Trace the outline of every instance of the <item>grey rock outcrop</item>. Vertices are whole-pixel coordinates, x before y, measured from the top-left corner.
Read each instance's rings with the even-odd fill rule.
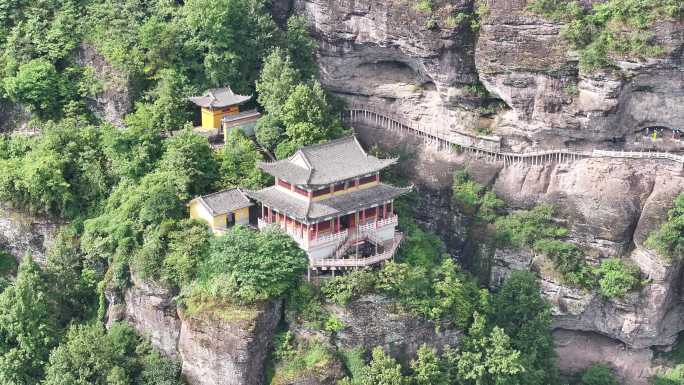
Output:
[[[264,367],[273,335],[281,316],[281,301],[272,301],[245,311],[254,312],[250,316],[231,320],[216,318],[206,318],[202,316],[188,316],[181,313],[182,323],[178,348],[182,361],[182,373],[189,385],[261,385],[263,381]]]
[[[93,46],[87,43],[83,43],[77,50],[75,56],[76,63],[82,66],[92,68],[95,80],[101,85],[99,91],[87,100],[88,108],[98,117],[118,127],[122,127],[124,123],[124,117],[131,110],[133,98],[135,91],[132,79],[123,71],[118,70],[111,65]]]
[[[124,319],[137,330],[139,334],[147,338],[151,344],[168,356],[177,358],[178,352],[178,344],[182,322],[178,315],[178,309],[173,300],[176,293],[160,285],[150,282],[146,282],[133,275],[134,284],[125,291],[123,302],[123,308]]]
[[[435,323],[426,321],[418,317],[399,311],[396,307],[396,302],[385,297],[377,295],[367,295],[351,302],[345,306],[338,306],[330,305],[326,308],[342,322],[346,327],[335,335],[335,344],[341,349],[351,349],[359,347],[370,349],[379,346],[406,365],[414,358],[419,347],[424,344],[440,349],[447,346],[457,347],[463,333],[457,330],[443,327],[439,328]]]
[[[194,315],[189,315],[175,304],[174,299],[176,293],[158,284],[142,280],[133,275],[133,281],[131,286],[123,290],[111,288],[105,291],[108,304],[108,325],[118,321],[126,321],[140,334],[148,339],[152,345],[168,356],[176,358],[180,361],[183,376],[189,385],[262,385],[264,370],[272,339],[277,325],[281,318],[282,301],[274,301],[259,305],[241,307],[231,314],[227,309],[234,305],[226,305],[216,311],[207,311]]]
[[[45,253],[53,242],[62,224],[60,221],[55,219],[30,215],[19,210],[11,209],[0,204],[0,248],[6,250],[19,260],[27,254],[32,255],[32,258],[39,263],[44,263],[46,257]]]
[[[306,15],[310,22],[312,33],[319,43],[318,59],[321,83],[331,90],[353,100],[375,102],[382,105],[387,105],[413,119],[420,119],[421,124],[439,129],[474,127],[479,124],[479,113],[475,110],[481,101],[472,88],[478,81],[474,60],[475,39],[466,22],[458,23],[448,17],[453,14],[472,11],[472,1],[433,1],[433,12],[421,12],[416,9],[415,2],[407,1],[391,2],[372,0],[344,1],[317,0],[295,0],[295,13]]]

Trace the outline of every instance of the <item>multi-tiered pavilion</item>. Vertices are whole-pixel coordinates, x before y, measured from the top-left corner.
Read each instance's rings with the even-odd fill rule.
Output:
[[[260,203],[258,225],[259,229],[273,225],[281,226],[308,254],[311,270],[334,270],[373,265],[393,258],[403,236],[396,229],[398,223],[393,204],[395,198],[410,191],[411,187],[403,188],[381,183],[379,171],[395,163],[397,159],[379,159],[367,153],[354,136],[302,148],[288,159],[267,163],[260,163],[261,169],[275,177],[275,185],[258,191],[247,191],[247,195]]]

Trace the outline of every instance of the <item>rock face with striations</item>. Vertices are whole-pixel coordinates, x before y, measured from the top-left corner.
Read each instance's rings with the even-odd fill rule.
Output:
[[[473,12],[474,1],[445,2],[433,1],[433,13],[417,12],[414,2],[358,0],[295,0],[294,12],[306,16],[319,46],[318,57],[323,85],[351,102],[371,103],[394,112],[433,132],[459,131],[467,134],[486,126],[500,137],[505,151],[523,152],[555,148],[684,151],[684,142],[666,139],[644,140],[644,128],[652,126],[684,128],[684,88],[683,65],[684,45],[682,21],[659,21],[654,28],[654,38],[665,50],[663,57],[637,62],[616,58],[617,71],[588,73],[579,69],[578,56],[560,36],[562,25],[527,12],[527,0],[487,0],[478,34],[472,33],[466,24],[450,25],[442,12]],[[681,166],[670,162],[600,158],[584,159],[565,163],[549,161],[536,165],[505,165],[463,154],[438,152],[423,146],[422,140],[403,133],[377,128],[369,122],[354,125],[365,144],[401,152],[406,159],[404,173],[414,182],[421,194],[419,220],[438,232],[446,242],[451,254],[458,256],[465,252],[467,220],[451,205],[449,189],[455,169],[467,169],[476,180],[492,188],[506,203],[508,209],[528,209],[541,202],[553,203],[570,232],[570,240],[585,250],[588,262],[594,264],[605,258],[620,257],[633,261],[642,271],[645,287],[619,300],[604,300],[595,294],[565,285],[542,258],[524,250],[499,250],[494,257],[491,282],[498,285],[513,269],[531,269],[539,272],[544,296],[552,303],[562,369],[575,370],[573,350],[593,335],[604,355],[585,356],[584,367],[592,361],[606,361],[615,367],[628,384],[646,384],[650,370],[651,349],[671,346],[682,329],[679,288],[682,284],[680,264],[672,264],[642,246],[645,239],[662,221],[675,196],[684,190],[684,174]],[[486,120],[476,110],[490,99],[499,99],[507,106]],[[491,96],[469,97],[467,89],[479,80]]]
[[[109,305],[108,312],[108,324],[118,321],[126,321],[150,341],[152,345],[171,357],[180,360],[183,376],[189,385],[261,385],[267,356],[270,350],[270,344],[281,317],[281,301],[275,301],[252,307],[242,307],[229,312],[230,305],[223,306],[215,312],[205,311],[191,315],[176,306],[174,300],[175,293],[157,284],[141,280],[133,275],[132,285],[122,291],[109,289],[105,293]]]
[[[451,126],[460,128],[478,125],[479,115],[475,110],[480,100],[471,87],[478,81],[474,60],[475,39],[466,22],[458,23],[449,16],[461,12],[471,12],[472,1],[433,1],[433,12],[419,12],[414,1],[355,0],[349,1],[315,0],[295,0],[295,13],[306,15],[310,22],[312,32],[319,45],[318,61],[321,83],[329,89],[353,100],[388,105],[414,119],[420,119],[422,125],[443,129],[445,121]]]
[[[542,166],[493,164],[462,154],[448,154],[414,143],[408,156],[407,176],[423,191],[446,195],[455,169],[466,169],[478,181],[491,187],[507,204],[510,209],[528,209],[544,201],[558,207],[562,225],[570,230],[569,241],[577,244],[585,251],[589,263],[596,264],[602,259],[616,256],[630,260],[641,269],[645,286],[618,300],[605,300],[595,293],[566,285],[543,258],[525,250],[498,250],[493,256],[491,283],[496,287],[514,270],[531,269],[539,274],[544,297],[551,303],[554,316],[554,328],[563,332],[559,347],[560,367],[569,370],[580,369],[572,361],[581,345],[578,341],[602,335],[601,349],[615,353],[589,356],[581,362],[587,364],[589,358],[611,364],[628,384],[645,384],[653,369],[649,361],[634,360],[635,356],[652,357],[651,348],[663,348],[673,344],[684,325],[681,321],[684,308],[679,297],[682,269],[642,246],[649,233],[661,224],[676,195],[684,190],[684,170],[672,163],[646,160],[584,159],[569,163],[551,163]],[[442,227],[440,234],[461,232],[460,238],[465,240],[467,235],[462,227],[466,222],[453,219],[459,217],[453,206],[444,198],[438,200],[421,198],[421,210],[434,214],[431,220],[436,229],[440,223],[455,227]],[[409,136],[361,125],[356,127],[361,139],[366,145],[377,144],[387,149],[397,148],[402,143],[416,141]],[[450,254],[463,255],[464,249],[449,249]]]
[[[274,332],[281,318],[281,301],[274,301],[252,308],[240,309],[237,319],[201,315],[186,316],[181,312],[182,323],[178,348],[183,363],[182,368],[183,376],[190,385],[259,385],[263,384],[264,369]],[[245,316],[245,312],[251,313]]]
[[[488,14],[483,18],[475,55],[476,66],[481,80],[490,92],[505,101],[512,108],[498,119],[497,134],[507,137],[509,144],[527,146],[537,141],[553,144],[568,142],[578,145],[588,142],[598,142],[617,138],[626,139],[626,146],[643,147],[644,143],[633,143],[633,134],[647,126],[663,126],[675,128],[684,126],[684,115],[679,107],[684,101],[684,78],[681,74],[684,42],[682,36],[684,25],[681,21],[660,21],[653,28],[655,41],[667,52],[661,58],[638,62],[616,57],[619,71],[587,73],[578,70],[578,56],[560,36],[562,24],[549,21],[526,11],[528,0],[488,0]]]

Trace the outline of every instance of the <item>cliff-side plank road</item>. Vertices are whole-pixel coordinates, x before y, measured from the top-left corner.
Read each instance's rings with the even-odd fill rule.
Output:
[[[412,134],[423,138],[425,144],[434,146],[440,150],[452,152],[455,147],[467,152],[472,152],[488,161],[501,162],[505,164],[524,163],[535,165],[551,162],[570,162],[578,159],[605,157],[629,159],[643,159],[666,160],[674,162],[684,167],[684,156],[666,152],[657,152],[619,151],[595,149],[591,151],[577,151],[569,149],[555,149],[542,151],[521,153],[501,151],[500,138],[495,136],[480,136],[451,131],[445,133],[422,127],[393,112],[381,109],[369,104],[355,104],[347,106],[345,118],[349,123],[358,122],[386,129]]]

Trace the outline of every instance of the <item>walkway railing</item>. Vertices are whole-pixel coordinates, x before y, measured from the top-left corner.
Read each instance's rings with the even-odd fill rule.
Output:
[[[680,164],[684,169],[684,156],[665,152],[633,152],[602,150],[580,151],[569,149],[557,149],[525,153],[505,152],[501,150],[501,139],[496,136],[480,136],[452,131],[446,132],[414,123],[397,113],[366,104],[353,104],[346,107],[347,119],[351,122],[360,122],[386,129],[412,134],[422,138],[425,145],[433,146],[440,150],[451,152],[458,150],[462,150],[492,162],[503,162],[505,165],[519,163],[538,165],[549,162],[570,162],[586,158],[599,157],[606,157],[628,159],[657,159],[671,161]]]

